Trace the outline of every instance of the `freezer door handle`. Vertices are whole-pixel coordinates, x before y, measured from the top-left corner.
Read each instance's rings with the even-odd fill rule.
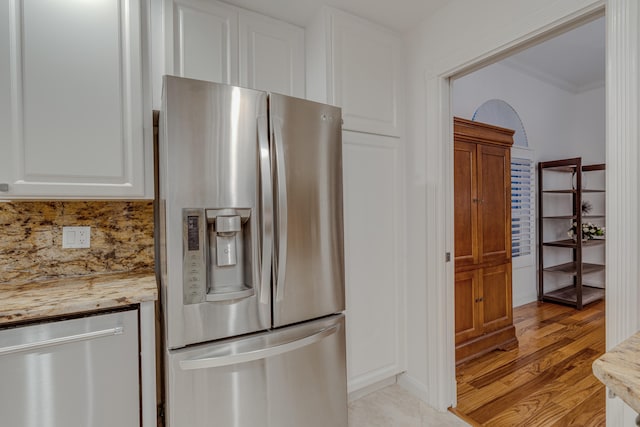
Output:
[[[272,121],[273,132],[275,145],[275,151],[277,179],[277,196],[278,202],[277,217],[278,231],[276,267],[275,275],[276,289],[276,301],[281,301],[284,296],[284,291],[287,251],[287,202],[286,179],[285,158],[283,141],[281,128],[282,124],[280,119],[274,118]]]
[[[91,340],[104,337],[123,334],[124,330],[122,326],[112,328],[67,336],[29,343],[19,344],[0,348],[0,356],[27,351],[31,351],[52,346],[66,344],[74,342]]]
[[[246,363],[279,355],[305,347],[318,342],[336,333],[339,329],[341,325],[337,324],[323,329],[313,334],[300,339],[274,346],[246,352],[219,356],[183,360],[179,361],[180,368],[184,370],[190,370],[222,367],[235,364]]]
[[[262,241],[260,275],[261,290],[260,295],[260,303],[265,304],[269,304],[269,290],[272,258],[273,214],[273,200],[272,202],[273,191],[271,179],[271,164],[268,135],[268,122],[266,116],[260,116],[257,123],[260,165],[261,191],[261,198],[262,210],[261,214],[262,234]]]

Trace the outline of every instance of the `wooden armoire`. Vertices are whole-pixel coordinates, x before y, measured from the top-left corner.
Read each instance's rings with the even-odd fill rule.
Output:
[[[517,345],[512,311],[511,208],[510,152],[514,131],[490,125],[454,117],[454,213],[455,235],[455,328],[456,362],[461,363],[496,349],[510,349]]]

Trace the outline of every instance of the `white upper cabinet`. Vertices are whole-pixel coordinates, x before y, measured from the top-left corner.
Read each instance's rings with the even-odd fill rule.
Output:
[[[255,13],[243,12],[239,18],[240,64],[240,85],[261,90],[267,90],[291,96],[304,97],[305,93],[305,75],[304,32],[302,28],[287,24]]]
[[[236,85],[301,97],[305,96],[305,81],[304,30],[293,25],[213,0],[166,0],[164,11],[165,46],[165,72],[154,72],[154,86],[157,92],[160,87],[161,74],[171,74],[185,77]],[[154,94],[154,106],[159,107],[160,94]]]
[[[174,74],[184,77],[230,84],[238,84],[238,14],[235,8],[222,4],[208,1],[176,0],[173,4],[173,18],[168,24],[173,26],[173,66]]]
[[[399,115],[400,89],[400,65],[401,45],[399,37],[395,33],[357,17],[334,9],[324,8],[307,29],[306,47],[307,63],[307,96],[315,101],[331,103],[342,107],[344,123],[343,129],[398,137],[400,133]]]
[[[148,182],[145,194],[145,171],[142,82],[141,23],[140,3],[135,0],[95,0],[91,1],[49,0],[30,1],[6,0],[0,7],[0,145],[0,198],[138,198],[152,195],[152,183]]]

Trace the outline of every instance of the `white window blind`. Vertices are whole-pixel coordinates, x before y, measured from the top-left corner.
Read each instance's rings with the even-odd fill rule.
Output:
[[[532,246],[532,239],[534,215],[533,203],[534,191],[533,181],[534,173],[532,160],[528,159],[512,157],[511,162],[512,212],[512,257],[518,257],[531,254]]]

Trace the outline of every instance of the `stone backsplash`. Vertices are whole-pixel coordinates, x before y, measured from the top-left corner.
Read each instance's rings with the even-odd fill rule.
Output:
[[[17,284],[48,279],[112,273],[153,271],[154,262],[153,213],[153,201],[27,201],[0,203],[0,283],[13,283]],[[91,247],[87,249],[62,249],[62,226],[91,226]]]

